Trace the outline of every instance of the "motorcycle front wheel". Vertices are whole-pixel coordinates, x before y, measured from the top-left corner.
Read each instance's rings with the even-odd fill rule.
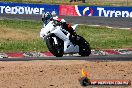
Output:
[[[63,46],[63,41],[53,34],[51,34],[47,36],[46,40],[46,44],[49,50],[54,56],[58,57],[62,57],[63,55],[63,49],[64,51]],[[56,37],[58,44],[55,44],[53,37]]]

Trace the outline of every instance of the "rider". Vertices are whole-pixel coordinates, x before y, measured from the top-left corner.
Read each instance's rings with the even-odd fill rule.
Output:
[[[71,35],[69,36],[73,37],[76,37],[77,34],[76,33],[73,29],[70,24],[67,24],[65,20],[61,18],[57,17],[59,16],[54,16],[56,15],[52,13],[52,14],[48,12],[44,13],[42,15],[42,20],[44,23],[44,28],[50,21],[55,20],[61,23],[62,28],[68,31],[68,33],[69,31]]]

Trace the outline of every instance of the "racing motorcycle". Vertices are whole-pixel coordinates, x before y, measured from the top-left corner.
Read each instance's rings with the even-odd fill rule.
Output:
[[[75,54],[77,53],[82,56],[89,56],[91,53],[91,49],[89,43],[82,37],[78,35],[74,38],[70,39],[71,38],[70,33],[61,26],[61,22],[60,22],[53,20],[54,21],[50,21],[46,26],[41,29],[40,33],[40,37],[42,37],[45,42],[46,40],[46,44],[49,50],[53,55],[57,57],[61,57],[65,54]],[[79,24],[76,24],[72,26],[73,30],[75,30],[78,25]]]

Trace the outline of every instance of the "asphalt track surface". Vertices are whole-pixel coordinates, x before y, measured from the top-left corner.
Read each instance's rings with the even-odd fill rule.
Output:
[[[0,61],[25,61],[40,60],[79,60],[94,61],[132,61],[132,55],[114,55],[104,56],[100,56],[96,55],[98,56],[94,55],[96,56],[90,55],[92,56],[86,57],[75,56],[71,56],[57,57],[37,57],[33,58],[29,57],[21,58],[0,58]]]
[[[71,16],[60,16],[63,18],[69,23],[80,24],[96,25],[108,26],[120,28],[132,28],[132,18],[119,18],[121,17],[117,18],[113,17],[114,18],[106,17],[96,17],[82,16],[83,17],[75,16],[77,17]],[[30,20],[41,21],[41,15],[20,15],[6,14],[0,14],[0,19],[17,19],[26,20]]]
[[[95,25],[110,26],[115,27],[128,28],[132,28],[132,18],[114,18],[98,17],[72,17],[62,16],[62,18],[64,18],[67,22],[72,23],[82,24]],[[0,61],[24,61],[39,60],[81,60],[96,61],[132,61],[132,55],[117,55],[101,56],[94,56],[90,55],[92,56],[86,57],[72,56],[56,57],[44,57],[28,58],[30,57],[24,58],[0,58]],[[41,20],[41,16],[39,15],[18,15],[4,14],[0,14],[0,19],[12,19],[27,20],[32,20],[39,21]]]

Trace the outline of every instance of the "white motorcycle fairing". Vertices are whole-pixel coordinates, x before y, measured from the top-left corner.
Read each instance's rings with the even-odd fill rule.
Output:
[[[42,37],[45,41],[46,37],[47,35],[48,37],[48,35],[53,33],[54,34],[58,37],[63,40],[64,44],[64,54],[78,53],[79,51],[79,46],[78,45],[74,45],[69,39],[70,33],[64,29],[61,28],[61,26],[54,26],[54,22],[52,21],[50,21],[45,27],[41,29],[40,33],[40,37]],[[53,37],[53,39],[55,43],[56,45],[58,41],[57,42],[56,37]],[[75,30],[75,29],[77,25],[73,25],[75,26],[72,26],[74,30]]]

